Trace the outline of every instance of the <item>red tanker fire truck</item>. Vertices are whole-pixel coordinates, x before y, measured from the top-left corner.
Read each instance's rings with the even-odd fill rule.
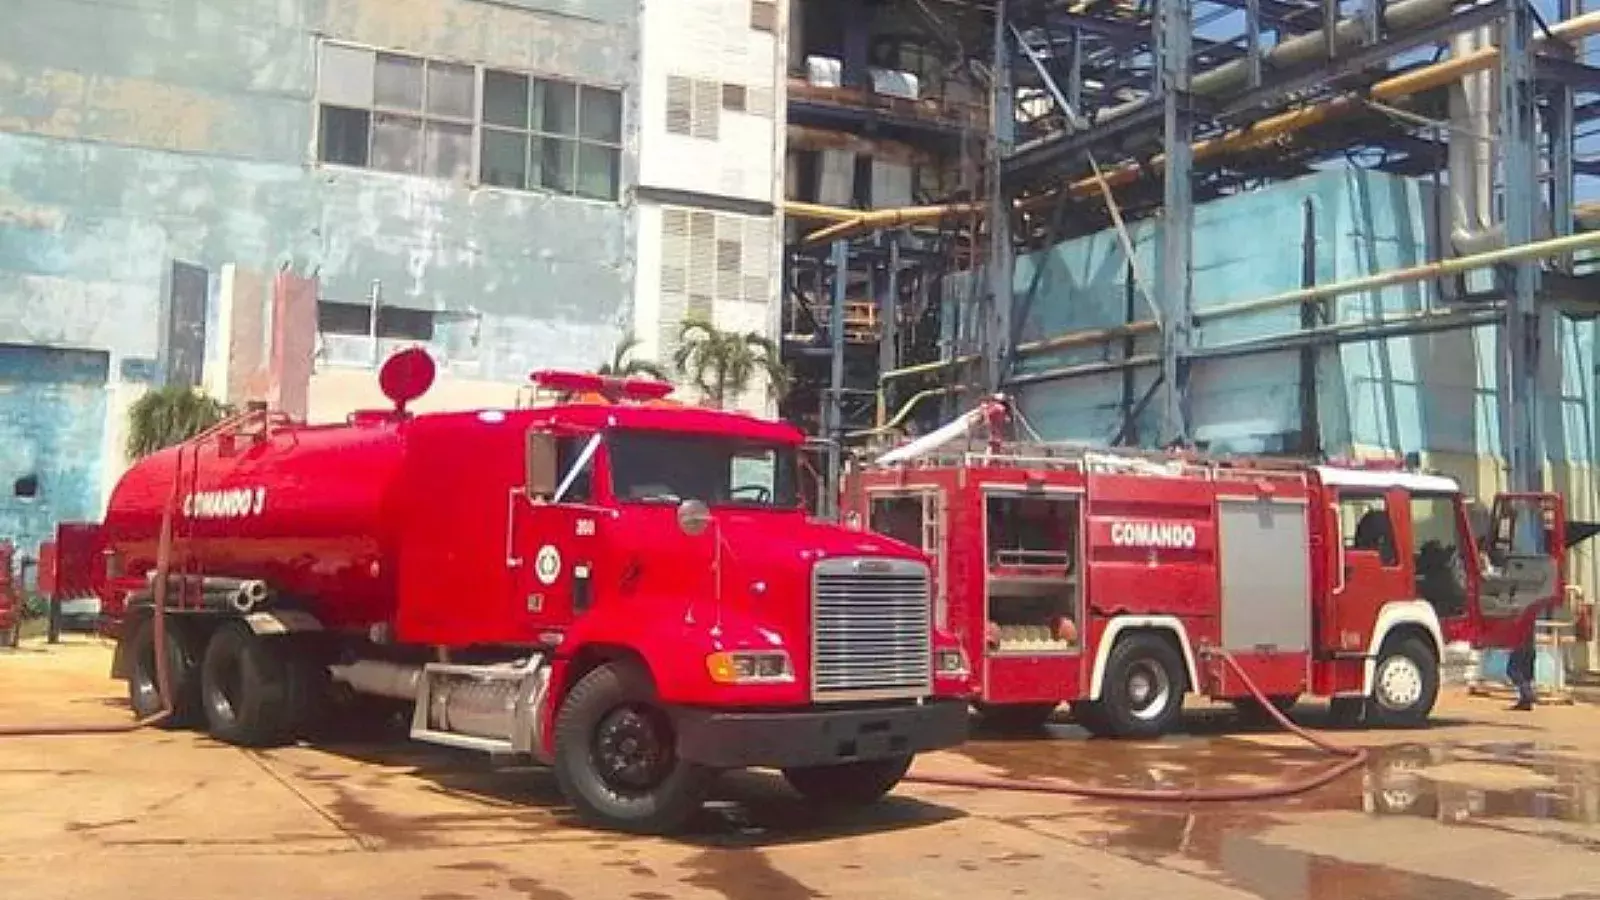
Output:
[[[921,546],[935,556],[935,624],[956,633],[974,664],[979,708],[997,727],[1036,728],[1065,700],[1079,723],[1097,734],[1148,738],[1174,726],[1186,692],[1253,706],[1247,691],[1215,651],[1230,653],[1280,709],[1306,694],[1330,697],[1337,717],[1405,727],[1426,723],[1436,698],[1446,642],[1469,640],[1481,646],[1508,646],[1532,628],[1532,618],[1562,597],[1566,523],[1559,495],[1497,496],[1482,549],[1458,484],[1447,477],[1388,469],[1203,458],[1004,441],[1009,405],[996,397],[961,418],[847,473],[841,491],[847,522]],[[972,431],[986,422],[991,440],[974,445]]]
[[[136,464],[116,486],[101,530],[106,566],[101,598],[120,623],[114,674],[126,679],[137,716],[162,710],[152,614],[161,534],[171,529],[164,622],[176,716],[231,744],[258,745],[287,740],[307,722],[323,686],[357,697],[412,703],[412,738],[551,764],[563,792],[589,821],[625,830],[669,832],[695,812],[714,772],[741,767],[778,767],[801,795],[825,803],[872,803],[900,781],[914,754],[965,740],[969,670],[961,647],[931,626],[930,567],[921,553],[897,542],[809,520],[798,500],[800,431],[782,423],[665,403],[667,384],[542,372],[534,380],[548,390],[604,397],[523,409],[413,415],[405,408],[433,382],[428,355],[413,349],[390,358],[379,378],[395,409],[354,413],[344,425],[308,427],[258,410]]]

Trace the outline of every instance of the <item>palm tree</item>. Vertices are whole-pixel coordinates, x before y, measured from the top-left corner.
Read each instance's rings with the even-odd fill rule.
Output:
[[[129,423],[126,451],[130,459],[140,458],[193,437],[225,418],[231,411],[229,407],[198,390],[185,386],[169,386],[148,391],[132,405],[128,413]]]
[[[741,333],[717,329],[707,318],[696,316],[684,320],[679,335],[680,345],[673,356],[676,370],[697,386],[716,408],[721,408],[728,396],[744,393],[758,373],[766,376],[768,392],[773,400],[781,399],[789,387],[789,373],[782,364],[777,346],[769,339],[755,332]]]
[[[595,370],[597,375],[627,378],[636,377],[647,377],[662,381],[670,381],[671,379],[665,368],[652,361],[634,358],[633,352],[641,342],[639,338],[630,333],[625,335],[617,345],[609,362],[603,363]]]

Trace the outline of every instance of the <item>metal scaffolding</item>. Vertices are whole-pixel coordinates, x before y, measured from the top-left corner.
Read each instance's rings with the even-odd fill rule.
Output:
[[[1574,233],[1575,180],[1600,174],[1600,165],[1574,151],[1582,127],[1600,117],[1600,70],[1583,62],[1582,41],[1600,31],[1600,15],[1563,0],[1554,21],[1543,22],[1530,0],[993,0],[983,3],[942,0],[935,6],[976,12],[945,35],[985,72],[990,111],[981,176],[966,193],[907,209],[797,211],[810,221],[794,237],[795,254],[834,240],[867,247],[892,232],[896,249],[919,233],[945,236],[934,251],[948,253],[932,303],[944,313],[937,354],[899,344],[876,355],[879,423],[904,420],[895,410],[930,397],[1058,380],[1090,372],[1154,370],[1153,384],[1125,378],[1121,439],[1187,443],[1193,439],[1189,378],[1194,361],[1300,348],[1302,381],[1316,379],[1314,346],[1498,322],[1501,326],[1501,433],[1513,489],[1537,489],[1543,460],[1538,403],[1541,353],[1557,312],[1593,316],[1582,297],[1595,295],[1571,242],[1548,241]],[[1391,174],[1427,178],[1459,208],[1438,201],[1429,266],[1405,275],[1434,283],[1435,306],[1409,321],[1338,323],[1316,281],[1314,219],[1308,211],[1299,250],[1305,254],[1301,299],[1268,298],[1196,312],[1192,279],[1195,203],[1306,174],[1359,152]],[[1127,324],[1041,337],[1023,333],[1043,286],[1040,272],[1014,282],[1017,256],[1104,228],[1117,230],[1129,260]],[[1241,343],[1197,347],[1196,327],[1210,317],[1286,305],[1300,308],[1300,330]],[[1096,346],[1108,348],[1102,360],[1043,370],[1021,366],[1032,355]],[[1145,218],[1157,225],[1153,272],[1138,271],[1127,225]],[[1301,427],[1307,452],[1316,452],[1317,416],[1311,389]],[[1139,434],[1134,422],[1149,409],[1160,410],[1161,434]],[[1467,285],[1463,272],[1487,272]]]

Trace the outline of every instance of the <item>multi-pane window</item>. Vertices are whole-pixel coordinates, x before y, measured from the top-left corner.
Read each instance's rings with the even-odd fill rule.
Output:
[[[522,74],[324,42],[319,77],[319,161],[524,190],[541,190],[605,200],[616,200],[620,187],[622,97],[618,91]]]
[[[614,199],[618,192],[621,134],[621,98],[619,92],[494,70],[485,70],[480,176],[484,183],[523,189],[542,189],[600,199]]]

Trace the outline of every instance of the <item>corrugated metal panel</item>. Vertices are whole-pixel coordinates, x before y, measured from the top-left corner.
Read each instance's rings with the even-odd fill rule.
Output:
[[[874,159],[872,166],[871,200],[874,207],[890,208],[912,205],[912,167],[902,164]]]
[[[847,151],[825,150],[821,152],[818,202],[825,205],[843,206],[849,204],[852,197],[856,154]]]

